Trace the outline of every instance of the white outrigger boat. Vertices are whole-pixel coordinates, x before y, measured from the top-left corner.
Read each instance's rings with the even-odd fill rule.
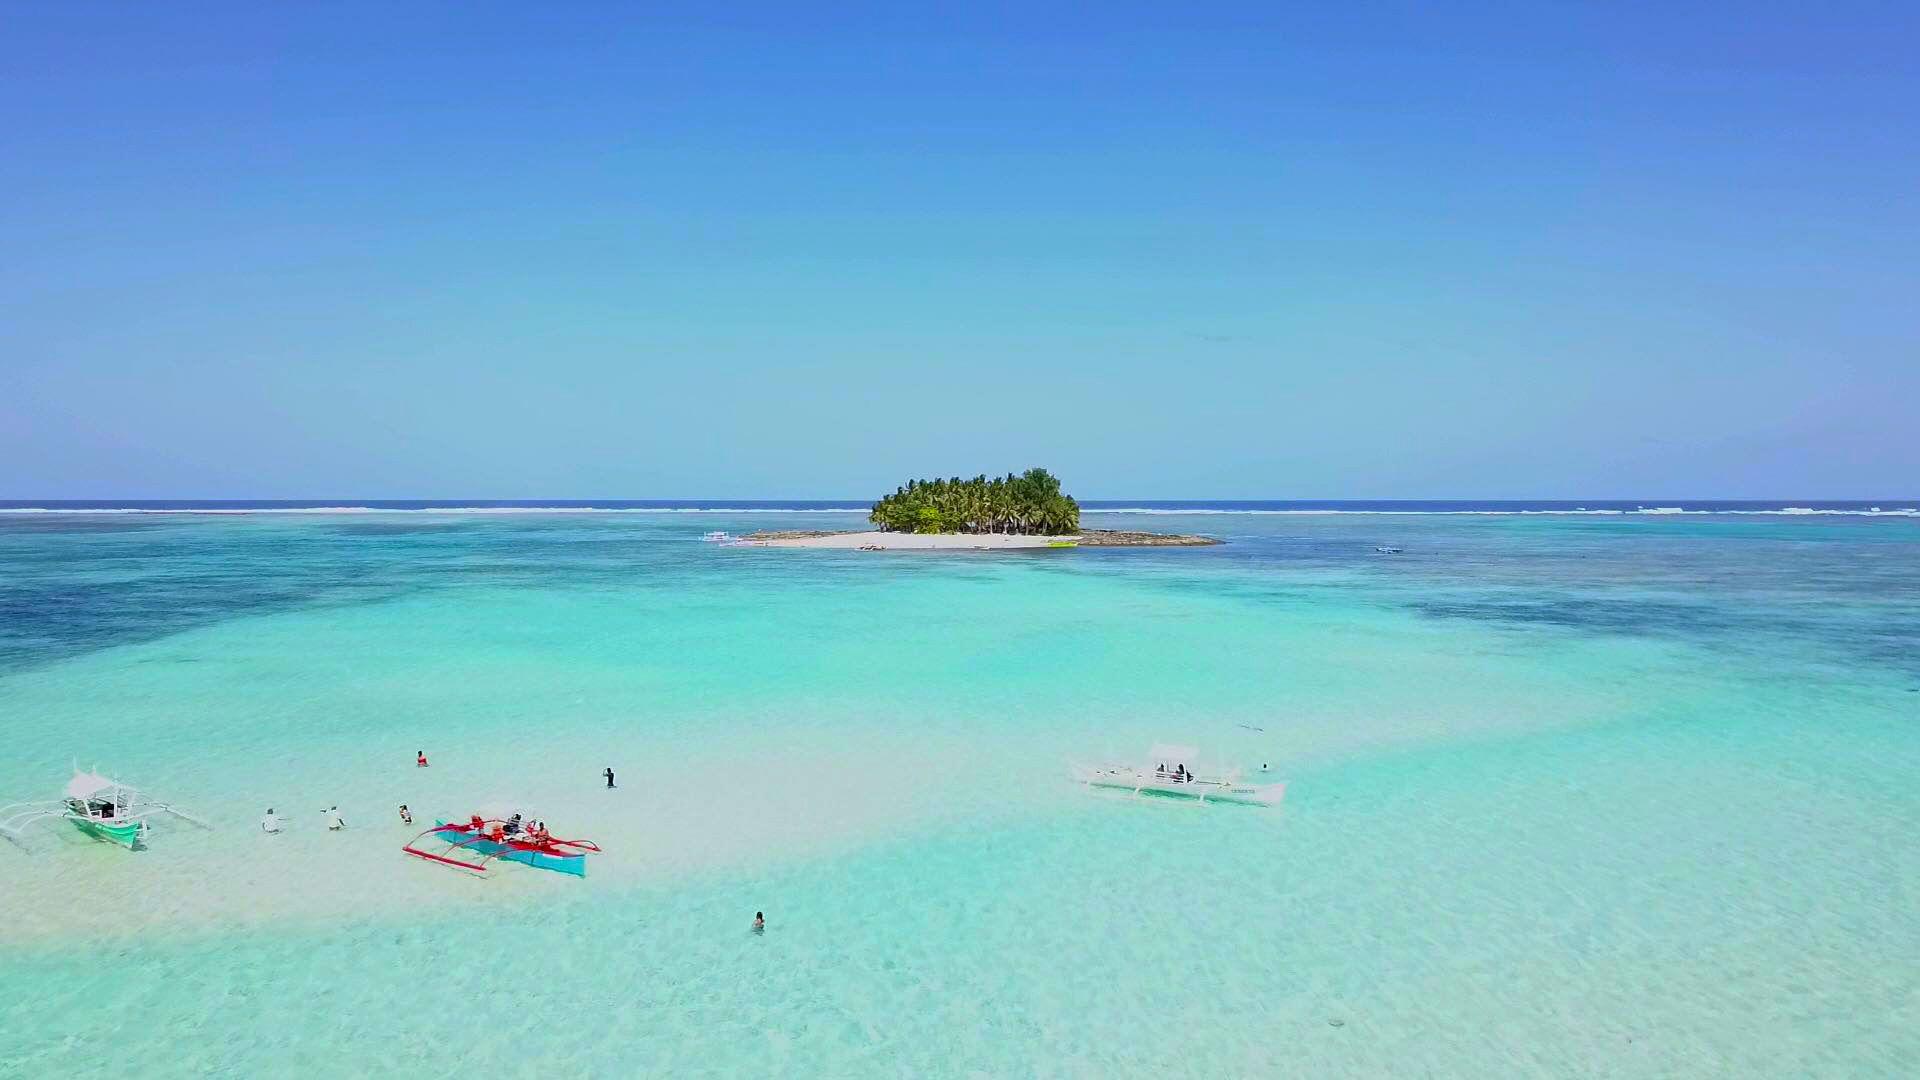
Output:
[[[208,830],[208,823],[168,804],[147,798],[134,788],[94,771],[83,771],[77,766],[60,800],[15,804],[0,808],[0,836],[24,848],[23,830],[35,821],[50,818],[66,819],[87,836],[135,850],[143,845],[149,830],[148,816],[162,812]]]
[[[728,544],[732,542],[734,538],[728,533],[724,531],[716,530],[705,533],[701,538],[702,542],[713,543]]]
[[[1145,764],[1071,765],[1071,772],[1075,781],[1087,787],[1126,791],[1136,796],[1150,794],[1192,800],[1196,802],[1231,802],[1270,806],[1279,804],[1284,796],[1286,783],[1252,784],[1243,781],[1241,770],[1214,768],[1200,764],[1200,754],[1192,747],[1157,743],[1150,750]]]

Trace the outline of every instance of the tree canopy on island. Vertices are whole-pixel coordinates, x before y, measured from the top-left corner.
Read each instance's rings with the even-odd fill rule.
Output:
[[[1060,535],[1079,531],[1079,507],[1073,498],[1062,493],[1059,480],[1043,468],[1032,468],[1021,474],[995,478],[912,480],[874,504],[869,519],[884,531],[928,533],[998,533]]]

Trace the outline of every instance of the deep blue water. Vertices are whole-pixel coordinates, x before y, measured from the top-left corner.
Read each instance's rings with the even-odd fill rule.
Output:
[[[1765,648],[1770,641],[1819,642],[1837,655],[1920,679],[1920,517],[1853,504],[1809,500],[1811,513],[1787,513],[1772,504],[1718,504],[1689,513],[1606,513],[1608,504],[1376,503],[1323,504],[1275,503],[1169,503],[1086,509],[1088,526],[1202,532],[1227,540],[1221,547],[1172,551],[1088,549],[1072,557],[1075,572],[1130,576],[1149,589],[1201,589],[1280,598],[1299,589],[1352,590],[1427,618],[1690,641],[1733,650]],[[660,588],[702,588],[715,571],[699,533],[714,528],[743,532],[762,527],[858,528],[865,514],[830,501],[521,504],[504,501],[360,502],[363,512],[299,512],[308,503],[182,502],[90,507],[0,514],[0,674],[103,647],[151,639],[231,618],[293,608],[371,602],[463,586],[600,587],[644,580]],[[860,563],[829,556],[812,560],[822,578],[861,574]],[[538,508],[597,512],[520,513]]]

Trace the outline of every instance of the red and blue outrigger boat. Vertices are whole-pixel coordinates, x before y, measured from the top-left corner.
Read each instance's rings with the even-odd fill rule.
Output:
[[[405,845],[402,850],[410,855],[483,875],[495,861],[504,861],[585,877],[587,854],[601,852],[593,841],[556,839],[543,831],[537,833],[523,829],[508,833],[509,822],[498,818],[486,818],[476,814],[466,822],[451,823],[440,821]],[[415,846],[433,840],[449,845],[438,854]]]

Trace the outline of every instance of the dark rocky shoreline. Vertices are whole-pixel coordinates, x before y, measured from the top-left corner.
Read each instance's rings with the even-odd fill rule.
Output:
[[[1079,547],[1135,547],[1210,546],[1224,543],[1219,539],[1201,535],[1163,534],[1124,530],[1080,530]]]

